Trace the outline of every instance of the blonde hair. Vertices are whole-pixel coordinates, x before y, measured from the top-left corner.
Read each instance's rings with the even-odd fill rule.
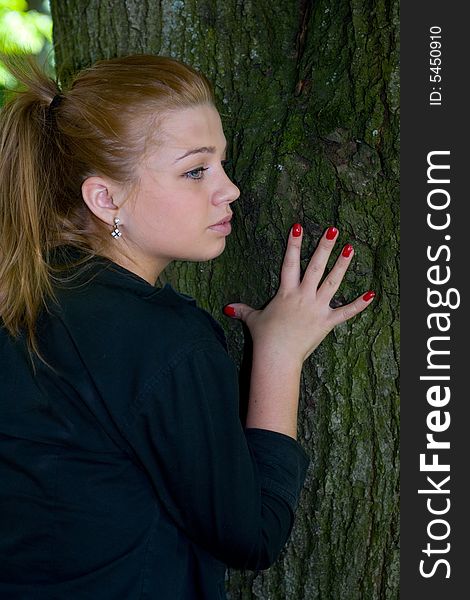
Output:
[[[0,111],[0,316],[6,329],[15,337],[25,329],[29,348],[39,355],[34,328],[39,314],[53,295],[53,274],[48,260],[53,249],[66,244],[77,247],[89,257],[105,253],[111,238],[109,230],[96,218],[82,199],[81,185],[88,176],[100,175],[122,184],[132,197],[138,189],[139,182],[136,178],[136,168],[150,145],[158,142],[159,119],[172,110],[203,104],[216,104],[212,86],[205,76],[186,64],[168,57],[148,55],[134,55],[100,61],[78,73],[67,90],[60,90],[58,82],[48,76],[32,57],[17,59],[0,55],[9,71],[27,88],[16,92]]]

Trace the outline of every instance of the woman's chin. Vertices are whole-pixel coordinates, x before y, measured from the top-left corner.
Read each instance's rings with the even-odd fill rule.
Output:
[[[217,243],[213,243],[209,246],[206,244],[204,248],[200,248],[187,254],[174,255],[171,261],[205,262],[218,257],[224,252],[226,244],[225,237],[221,237],[217,241]]]
[[[202,262],[211,260],[216,258],[224,252],[226,244],[225,238],[220,238],[217,245],[212,245],[212,248],[206,252],[201,253],[199,257],[190,259],[198,262]]]

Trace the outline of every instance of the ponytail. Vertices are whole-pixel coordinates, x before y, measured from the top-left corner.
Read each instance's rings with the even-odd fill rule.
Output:
[[[38,353],[34,330],[39,310],[53,294],[49,269],[46,259],[48,250],[53,247],[57,237],[58,226],[56,214],[52,208],[50,200],[55,193],[54,186],[55,165],[54,154],[56,150],[51,122],[52,113],[49,109],[50,103],[59,90],[57,83],[43,74],[34,62],[27,58],[31,73],[26,72],[21,63],[10,57],[1,57],[12,73],[27,86],[28,90],[19,92],[15,100],[7,103],[1,110],[0,129],[0,315],[6,329],[15,336],[24,328],[28,335],[29,348]]]

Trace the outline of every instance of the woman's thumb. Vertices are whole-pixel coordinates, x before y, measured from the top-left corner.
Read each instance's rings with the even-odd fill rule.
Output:
[[[245,322],[250,314],[256,310],[246,304],[240,303],[232,303],[225,306],[224,305],[223,312],[227,317],[235,318],[241,320]]]

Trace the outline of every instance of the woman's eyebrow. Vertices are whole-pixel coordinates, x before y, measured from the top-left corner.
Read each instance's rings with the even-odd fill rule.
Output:
[[[177,158],[174,162],[175,163],[180,160],[190,155],[200,153],[212,153],[212,154],[216,152],[216,148],[213,146],[208,146],[210,147],[203,146],[205,147],[195,148],[188,151],[183,155]],[[223,153],[225,153],[227,148],[227,144],[226,142],[225,147]]]

